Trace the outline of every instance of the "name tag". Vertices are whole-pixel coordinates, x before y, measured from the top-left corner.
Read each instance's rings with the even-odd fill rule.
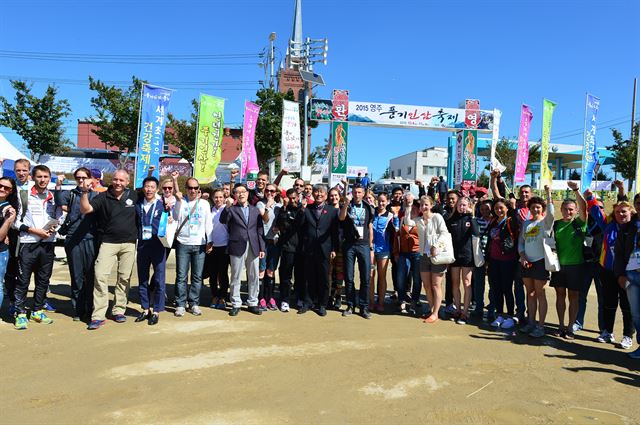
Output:
[[[591,247],[593,243],[593,239],[595,239],[591,236],[585,236],[584,239],[584,245],[588,247]]]
[[[362,226],[356,226],[356,227],[358,234],[358,239],[363,239],[364,229],[364,227]]]
[[[150,226],[143,226],[142,229],[142,240],[150,240],[152,237],[152,227]]]

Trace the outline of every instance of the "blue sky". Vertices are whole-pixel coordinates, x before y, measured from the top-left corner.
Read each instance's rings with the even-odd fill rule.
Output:
[[[612,143],[609,125],[619,128],[628,138],[630,123],[632,84],[640,69],[639,41],[636,22],[640,15],[640,1],[577,1],[457,1],[303,0],[303,36],[329,39],[328,66],[318,65],[315,70],[323,75],[328,86],[316,90],[317,96],[327,98],[334,88],[349,89],[352,100],[454,107],[467,98],[480,99],[482,109],[502,109],[501,135],[517,136],[521,103],[528,103],[534,111],[531,139],[540,138],[543,97],[556,101],[551,143],[582,144],[585,92],[601,97],[597,141],[600,146]],[[3,0],[0,16],[0,50],[7,51],[110,55],[189,55],[256,54],[266,49],[270,32],[277,32],[277,56],[283,57],[292,26],[294,0],[219,0],[149,1]],[[169,109],[178,117],[188,117],[190,101],[201,92],[226,98],[226,123],[241,126],[244,99],[252,100],[264,74],[256,58],[210,60],[208,64],[184,58],[181,65],[166,65],[171,60],[153,59],[163,63],[119,64],[30,60],[8,57],[0,52],[0,96],[13,97],[6,76],[39,78],[57,83],[61,95],[70,101],[73,112],[68,122],[68,136],[76,142],[76,120],[92,114],[87,76],[116,81],[129,80],[132,74],[152,82],[174,82],[177,89]],[[350,133],[349,163],[369,166],[374,177],[379,177],[392,157],[430,146],[445,146],[448,133],[412,130],[353,127]],[[325,124],[312,131],[314,144],[321,143],[330,131]],[[6,137],[19,147],[19,137],[0,127]],[[35,82],[35,90],[40,94],[47,83]],[[203,88],[195,82],[221,83]],[[211,65],[215,63],[249,63],[245,65]]]

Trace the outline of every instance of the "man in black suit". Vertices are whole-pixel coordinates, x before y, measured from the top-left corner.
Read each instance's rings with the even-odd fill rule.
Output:
[[[302,239],[306,276],[306,281],[303,289],[304,297],[302,307],[298,310],[298,314],[304,314],[315,304],[318,308],[317,312],[321,316],[325,316],[329,293],[329,259],[333,259],[338,246],[338,209],[326,203],[328,191],[325,185],[320,184],[313,187],[312,194],[314,201],[313,205],[307,205],[306,198],[302,203],[302,208],[298,215],[297,220],[302,232]]]
[[[248,284],[248,308],[250,312],[259,315],[262,313],[258,306],[258,300],[259,282],[258,278],[259,268],[259,260],[265,256],[265,245],[263,237],[263,221],[259,211],[255,206],[250,205],[248,201],[249,193],[246,185],[238,184],[234,190],[237,201],[235,205],[230,197],[226,202],[227,207],[220,213],[220,223],[228,225],[229,240],[227,248],[230,257],[231,275],[230,285],[232,308],[229,313],[230,316],[235,316],[239,313],[242,303],[240,295],[240,277],[243,265],[246,267]]]

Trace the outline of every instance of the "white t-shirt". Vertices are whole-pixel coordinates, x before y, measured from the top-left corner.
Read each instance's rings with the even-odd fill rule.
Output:
[[[188,219],[177,236],[178,242],[184,245],[202,245],[207,243],[207,235],[211,233],[212,225],[211,210],[210,205],[207,201],[199,199],[189,202],[186,198],[177,203],[174,209],[174,218],[180,226],[185,219]],[[192,214],[191,211],[196,203],[198,203]]]

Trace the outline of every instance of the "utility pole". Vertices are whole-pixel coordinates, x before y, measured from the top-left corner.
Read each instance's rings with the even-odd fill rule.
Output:
[[[275,86],[274,79],[275,72],[274,74],[275,50],[274,43],[276,39],[276,33],[272,32],[269,37],[270,46],[269,49],[269,59],[270,73],[269,86],[272,90]]]
[[[631,123],[631,127],[630,140],[633,140],[634,133],[635,119],[636,98],[637,86],[637,78],[634,78],[633,96],[632,101],[632,108]]]

